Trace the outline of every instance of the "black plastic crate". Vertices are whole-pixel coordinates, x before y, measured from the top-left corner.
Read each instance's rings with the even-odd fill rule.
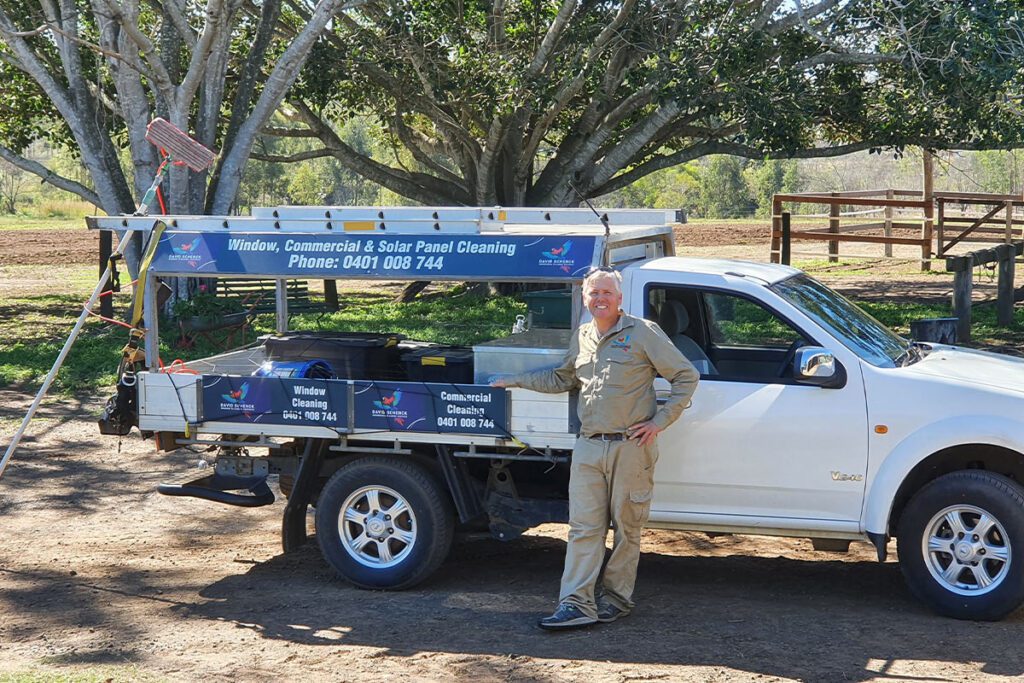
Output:
[[[272,336],[264,340],[266,355],[271,360],[295,361],[300,360],[322,360],[328,363],[337,377],[347,379],[400,379],[402,374],[398,345],[404,335],[385,333],[348,333],[318,332],[314,333],[295,333],[284,336]]]
[[[435,346],[415,349],[402,354],[401,359],[408,381],[461,384],[472,384],[474,376],[473,367],[473,349],[463,347]]]

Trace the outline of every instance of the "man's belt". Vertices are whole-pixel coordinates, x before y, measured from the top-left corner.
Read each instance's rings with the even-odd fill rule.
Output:
[[[629,438],[627,434],[621,433],[595,433],[597,434],[584,435],[584,438],[602,441],[621,441],[626,440]]]

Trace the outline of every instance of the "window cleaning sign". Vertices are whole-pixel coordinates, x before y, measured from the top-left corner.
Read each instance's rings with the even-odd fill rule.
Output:
[[[347,431],[349,387],[348,381],[270,377],[202,375],[202,420],[277,425],[321,426]]]
[[[387,235],[311,234],[172,232],[161,237],[151,269],[153,273],[173,275],[257,275],[332,279],[351,276],[367,278],[398,279],[412,278],[434,280],[478,278],[521,278],[580,279],[594,262],[596,236],[483,235]]]

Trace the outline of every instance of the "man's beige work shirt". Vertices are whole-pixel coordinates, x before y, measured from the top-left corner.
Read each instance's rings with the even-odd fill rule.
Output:
[[[618,323],[602,337],[592,321],[581,325],[573,336],[570,346],[561,364],[556,368],[515,375],[505,380],[507,384],[546,393],[559,393],[579,387],[578,412],[582,434],[619,433],[638,423],[651,420],[662,430],[678,418],[694,393],[700,374],[675,346],[658,326],[644,319],[621,313]],[[652,380],[659,374],[671,383],[671,393],[665,404],[658,408]]]

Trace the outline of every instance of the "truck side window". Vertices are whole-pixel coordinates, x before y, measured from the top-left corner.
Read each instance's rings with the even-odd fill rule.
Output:
[[[803,335],[786,321],[759,303],[736,295],[718,292],[703,292],[701,295],[708,336],[706,352],[722,378],[751,382],[780,382],[786,373],[783,367],[791,358],[791,349],[808,342]]]
[[[786,348],[802,335],[774,314],[753,301],[731,295],[714,292],[704,294],[710,338],[713,344],[723,346],[769,348]]]

